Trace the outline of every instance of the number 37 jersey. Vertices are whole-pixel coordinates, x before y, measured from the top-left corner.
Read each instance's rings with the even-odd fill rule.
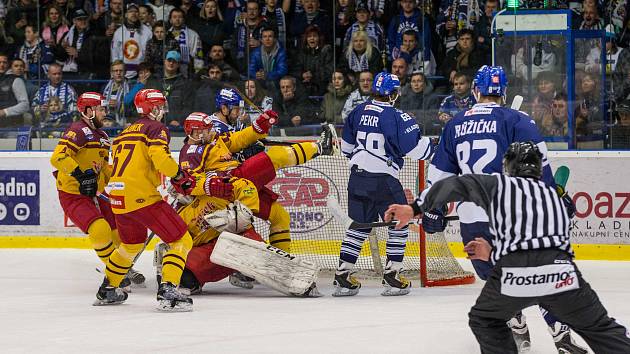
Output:
[[[385,173],[397,178],[400,170],[403,166],[403,157],[407,156],[413,159],[428,159],[432,153],[432,145],[429,138],[422,137],[420,128],[413,117],[395,108],[388,103],[370,100],[356,107],[347,117],[343,131],[341,148],[345,156],[350,158],[350,165],[372,173]]]
[[[112,148],[113,163],[112,174],[106,189],[110,195],[111,208],[115,214],[124,214],[153,204],[163,199],[157,189],[161,182],[160,172],[169,177],[175,176],[178,172],[179,167],[177,163],[172,157],[168,147],[170,136],[168,128],[161,123],[147,118],[141,118],[122,132],[114,141]]]
[[[554,187],[553,177],[547,158],[547,148],[533,120],[524,113],[511,109],[502,107],[494,103],[478,103],[468,110],[458,114],[445,125],[440,141],[428,171],[427,185],[430,187],[433,183],[453,175],[503,173],[502,164],[503,156],[511,143],[516,142],[533,141],[539,148],[543,156],[543,173],[542,180],[547,184]],[[456,210],[463,224],[481,221],[488,221],[485,211],[471,203],[461,203]]]

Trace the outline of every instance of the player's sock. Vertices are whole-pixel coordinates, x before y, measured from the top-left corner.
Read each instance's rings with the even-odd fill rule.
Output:
[[[189,233],[187,231],[182,237],[182,238],[176,241],[168,243],[169,249],[164,255],[162,261],[162,283],[170,283],[176,286],[179,284],[185,266],[188,253],[192,247],[192,239]]]
[[[402,262],[404,257],[405,249],[408,236],[408,227],[404,227],[403,229],[397,230],[393,228],[388,229],[388,239],[386,245],[386,250],[387,258],[393,262]]]
[[[354,267],[354,264],[340,260],[338,269],[336,271],[333,283],[335,289],[332,296],[336,297],[347,296],[352,296],[356,295],[361,287],[361,283],[356,279],[352,276]]]
[[[103,218],[99,218],[91,223],[88,229],[88,237],[100,260],[105,264],[107,264],[108,259],[112,254],[116,248],[112,241],[112,231],[108,223]]]
[[[118,248],[121,243],[120,237],[117,229],[113,229],[112,231],[111,229],[111,236],[112,242],[115,248]]]
[[[267,153],[273,164],[275,169],[276,169],[303,164],[313,158],[318,152],[318,144],[313,142],[306,142],[302,143],[293,144],[290,146],[276,146],[270,147]]]
[[[508,327],[512,330],[512,334],[516,344],[519,353],[523,353],[528,352],[531,348],[531,344],[529,330],[526,321],[526,317],[520,312],[507,322]]]
[[[111,285],[115,287],[119,287],[123,279],[131,267],[134,258],[142,249],[144,245],[143,243],[135,244],[129,244],[121,243],[120,247],[113,252],[111,256],[110,256],[106,265],[105,273]]]
[[[571,336],[571,332],[569,327],[562,323],[556,321],[553,326],[549,326],[548,329],[554,340],[554,343],[557,349],[559,354],[587,354],[588,350],[585,348],[580,346],[575,342]]]
[[[363,243],[367,238],[369,234],[370,230],[368,229],[356,230],[352,229],[348,229],[344,238],[342,242],[340,256],[340,260],[352,264],[356,264],[357,260],[362,248]]]
[[[271,205],[269,217],[270,226],[269,243],[273,246],[279,248],[287,253],[291,253],[290,219],[290,215],[282,205],[277,202],[273,202]]]
[[[382,293],[383,296],[394,296],[405,295],[409,293],[411,288],[411,282],[401,275],[400,273],[402,270],[402,259],[400,262],[396,261],[388,260],[384,272],[382,283],[385,289]]]

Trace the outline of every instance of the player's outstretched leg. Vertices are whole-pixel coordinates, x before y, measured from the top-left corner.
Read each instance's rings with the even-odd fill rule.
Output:
[[[526,317],[520,312],[507,322],[508,327],[510,328],[519,353],[523,353],[528,352],[531,348],[531,343],[529,330],[526,321]]]
[[[95,306],[114,305],[123,303],[127,298],[128,294],[124,292],[121,288],[117,287],[111,285],[105,276],[103,282],[100,286],[96,295],[97,299],[93,304]]]
[[[361,283],[351,275],[355,272],[353,272],[354,264],[350,263],[340,260],[340,263],[335,275],[333,283],[335,287],[335,289],[332,296],[336,297],[347,296],[352,296],[357,295],[361,287]]]

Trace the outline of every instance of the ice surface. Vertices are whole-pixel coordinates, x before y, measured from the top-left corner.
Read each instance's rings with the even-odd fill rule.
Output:
[[[103,277],[94,268],[100,265],[95,254],[87,250],[23,250],[1,249],[0,254],[0,351],[4,353],[154,353],[158,352],[209,353],[479,353],[478,346],[468,327],[467,313],[478,295],[483,282],[461,287],[414,289],[410,295],[399,297],[381,297],[381,286],[375,282],[366,283],[358,296],[347,298],[332,298],[331,279],[320,279],[319,286],[325,297],[312,299],[287,298],[261,286],[248,290],[233,287],[225,281],[206,285],[202,295],[194,297],[194,313],[159,313],[154,310],[156,286],[151,254],[146,252],[140,259],[137,268],[148,277],[147,289],[135,289],[125,304],[111,307],[92,307],[94,295]],[[595,289],[612,316],[630,324],[630,262],[603,262],[581,261],[579,265],[585,277]],[[555,353],[555,348],[536,307],[525,310],[533,341],[531,353]],[[461,260],[467,270],[471,270],[469,262]]]

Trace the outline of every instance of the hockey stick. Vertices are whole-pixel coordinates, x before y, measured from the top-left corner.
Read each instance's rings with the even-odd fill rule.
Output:
[[[519,95],[515,95],[511,104],[511,107],[509,108],[516,110],[520,110],[520,108],[522,104],[524,99],[523,96]]]
[[[379,227],[389,227],[397,225],[398,221],[393,220],[389,222],[377,222],[365,223],[357,222],[353,220],[348,216],[344,213],[342,208],[339,204],[338,201],[333,198],[327,198],[327,206],[333,215],[336,221],[344,227],[344,229],[361,229]],[[444,220],[451,221],[459,220],[458,216],[447,216]],[[409,222],[409,225],[421,225],[421,223],[418,219],[413,221]]]

